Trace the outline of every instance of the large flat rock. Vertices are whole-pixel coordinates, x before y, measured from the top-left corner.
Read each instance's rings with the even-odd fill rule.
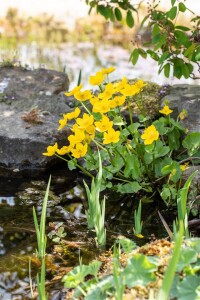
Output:
[[[57,131],[59,118],[64,113],[70,110],[68,98],[64,96],[63,91],[68,90],[69,85],[69,81],[66,74],[51,70],[40,69],[31,71],[18,67],[11,68],[5,67],[0,69],[0,176],[21,176],[39,174],[59,162],[53,157],[46,157],[42,155],[48,145],[58,141],[61,145],[65,142],[67,133],[66,131]]]

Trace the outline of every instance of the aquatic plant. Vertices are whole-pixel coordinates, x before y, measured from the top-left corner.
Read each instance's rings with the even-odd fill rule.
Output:
[[[133,231],[135,235],[139,237],[143,237],[141,233],[142,233],[143,221],[141,219],[141,212],[142,206],[141,199],[138,206],[138,209],[134,211],[134,224]]]
[[[182,161],[188,163],[195,160],[194,154],[197,152],[200,146],[200,133],[190,133],[186,135],[186,130],[180,123],[180,119],[185,117],[185,113],[181,112],[176,120],[170,115],[174,112],[169,106],[167,101],[162,109],[159,110],[157,119],[152,120],[145,107],[142,96],[142,92],[147,84],[141,80],[129,83],[126,77],[119,81],[111,83],[108,78],[110,73],[114,71],[114,66],[101,70],[89,78],[90,84],[99,87],[99,93],[88,90],[83,90],[82,84],[78,85],[69,92],[64,93],[67,97],[73,95],[76,100],[75,105],[77,105],[74,110],[63,115],[59,122],[58,130],[68,127],[72,129],[65,146],[60,148],[57,143],[47,147],[47,151],[42,154],[49,156],[55,155],[67,161],[69,169],[72,170],[78,167],[86,174],[93,178],[95,173],[98,168],[98,148],[102,162],[102,182],[101,189],[109,188],[122,194],[126,193],[137,194],[146,193],[150,199],[156,193],[161,196],[167,206],[175,205],[181,183],[182,175],[187,167]],[[133,114],[132,103],[137,106],[138,118],[138,122],[133,122]],[[182,147],[186,149],[180,154]]]
[[[50,176],[48,183],[44,198],[42,207],[42,211],[40,221],[40,225],[38,222],[36,212],[34,206],[33,209],[33,217],[35,226],[37,241],[38,248],[36,252],[37,257],[41,260],[41,269],[40,273],[37,273],[36,277],[37,287],[39,298],[41,300],[46,300],[47,298],[46,292],[45,289],[45,285],[46,267],[45,262],[46,248],[46,244],[47,240],[45,232],[46,220],[46,216],[47,204],[50,186],[51,178]]]
[[[102,184],[102,164],[100,154],[99,155],[99,170],[96,179],[92,178],[91,188],[91,192],[85,181],[84,182],[85,187],[87,196],[88,204],[88,209],[86,212],[85,211],[89,230],[90,229],[94,228],[96,233],[96,241],[98,245],[100,245],[104,246],[106,243],[106,239],[105,218],[105,197],[100,203],[100,193]]]

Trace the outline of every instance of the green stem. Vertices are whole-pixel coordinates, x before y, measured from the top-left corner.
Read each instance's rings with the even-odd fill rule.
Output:
[[[128,104],[128,108],[130,120],[131,125],[133,122],[132,115],[132,111],[130,103],[130,99],[129,96],[127,100]]]
[[[88,113],[90,115],[92,115],[88,108],[86,106],[82,101],[81,104]]]
[[[94,176],[84,168],[76,162],[74,162],[76,167],[78,168],[87,175],[92,178],[94,178]],[[68,163],[70,160],[68,160],[57,154],[54,155],[65,161]],[[74,159],[68,154],[71,160]]]

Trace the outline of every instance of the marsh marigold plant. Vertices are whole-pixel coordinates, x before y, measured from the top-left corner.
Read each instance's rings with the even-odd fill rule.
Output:
[[[142,93],[147,84],[141,79],[134,82],[131,82],[125,77],[118,81],[114,82],[109,82],[110,74],[116,70],[113,66],[91,75],[88,82],[93,86],[97,87],[99,91],[84,90],[82,83],[75,87],[70,91],[65,93],[65,95],[74,97],[75,108],[70,112],[64,113],[59,121],[58,130],[61,130],[66,127],[70,128],[71,132],[66,140],[66,145],[59,147],[58,143],[47,147],[47,151],[42,154],[49,156],[55,155],[67,161],[69,169],[79,168],[92,178],[98,168],[98,151],[100,152],[103,170],[103,184],[102,188],[108,187],[116,190],[121,193],[136,193],[142,189],[149,193],[154,193],[153,184],[162,178],[163,185],[158,189],[165,202],[174,197],[174,192],[169,183],[175,186],[180,179],[184,170],[183,166],[180,162],[173,159],[173,155],[178,151],[181,145],[181,136],[185,133],[185,129],[180,125],[179,120],[183,120],[183,113],[179,115],[177,120],[172,119],[170,115],[173,111],[166,102],[164,106],[159,110],[157,119],[153,121],[149,117],[142,99]],[[140,112],[138,122],[133,123],[132,118],[133,111],[132,106],[133,102]],[[191,145],[184,140],[182,145],[189,150]],[[129,118],[124,112],[128,111]],[[187,115],[184,110],[184,117]],[[81,159],[81,165],[78,160]]]

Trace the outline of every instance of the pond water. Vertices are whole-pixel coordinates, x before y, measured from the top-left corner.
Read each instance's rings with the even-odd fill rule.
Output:
[[[86,88],[90,87],[88,82],[89,76],[102,68],[102,67],[115,66],[117,70],[112,75],[111,79],[114,80],[119,79],[125,76],[129,79],[138,78],[153,81],[161,85],[164,84],[179,84],[183,83],[192,84],[200,84],[200,80],[185,79],[183,78],[179,80],[171,76],[169,79],[165,78],[163,74],[158,74],[158,68],[155,62],[149,58],[146,59],[140,58],[135,66],[129,61],[130,55],[130,51],[120,46],[116,45],[102,44],[96,45],[92,42],[70,43],[62,43],[58,45],[51,46],[47,44],[44,46],[39,45],[35,42],[29,43],[16,45],[17,59],[23,66],[28,66],[28,68],[36,68],[40,67],[49,69],[53,69],[67,73],[70,83],[70,88],[74,87],[77,83],[80,69],[82,73],[82,82]],[[4,50],[0,49],[0,57],[5,57],[8,50]]]
[[[31,276],[34,280],[36,271],[38,267],[38,262],[34,254],[36,247],[36,237],[32,214],[32,207],[35,206],[39,218],[41,211],[41,206],[48,179],[46,175],[42,180],[32,179],[0,179],[1,192],[0,199],[0,300],[8,300],[31,299],[30,288],[29,260],[31,260]],[[77,183],[82,181],[75,172],[67,176],[64,170],[52,173],[51,191],[49,195],[47,214],[47,225],[46,229],[47,235],[51,230],[51,226],[49,226],[49,222],[53,223],[62,222],[67,234],[65,238],[64,246],[57,245],[48,238],[47,251],[47,288],[49,295],[49,299],[56,300],[63,298],[66,292],[61,281],[62,276],[74,266],[78,264],[81,255],[84,264],[95,258],[99,252],[95,245],[94,238],[94,232],[89,232],[87,228],[84,212],[84,206],[86,206],[85,196],[83,187]],[[144,232],[145,238],[142,240],[133,236],[133,214],[134,206],[130,204],[135,200],[131,196],[120,199],[108,195],[106,203],[106,209],[107,213],[106,220],[107,233],[108,241],[107,248],[109,248],[118,235],[124,235],[134,239],[137,244],[143,244],[151,239],[151,234],[154,233],[159,237],[164,237],[166,234],[162,227],[158,225],[158,219],[155,215],[155,207],[147,208],[144,207],[145,222],[144,227]]]

